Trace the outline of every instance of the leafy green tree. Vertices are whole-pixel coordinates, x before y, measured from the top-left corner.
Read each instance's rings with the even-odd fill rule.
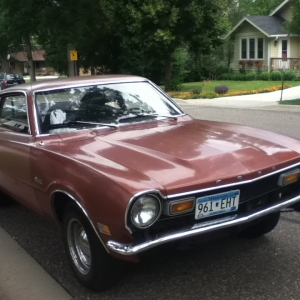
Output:
[[[242,18],[248,15],[252,15],[265,16],[269,15],[277,6],[281,4],[283,0],[229,0],[228,3],[228,7],[231,7],[228,11],[229,20],[233,26],[239,22]]]
[[[35,81],[35,68],[32,57],[33,45],[33,39],[39,32],[39,20],[41,13],[46,6],[50,0],[29,0],[23,1],[21,6],[19,1],[1,0],[0,3],[1,18],[0,27],[0,32],[6,37],[5,41],[10,41],[7,45],[7,50],[9,44],[17,51],[23,50],[21,44],[25,43],[24,44],[25,49],[27,56],[29,66],[29,70],[31,81]]]
[[[228,29],[228,25],[224,17],[224,1],[220,0],[213,0],[209,1],[203,0],[146,0],[142,2],[135,0],[116,0],[108,2],[114,9],[110,14],[114,19],[115,28],[118,28],[118,33],[122,40],[122,46],[130,54],[130,49],[134,49],[139,52],[141,56],[151,61],[153,58],[162,63],[164,71],[164,82],[166,90],[169,90],[171,86],[172,70],[172,58],[177,48],[182,47],[187,47],[192,51],[199,51],[202,53],[209,53],[212,47],[219,45],[221,41],[220,38]]]
[[[291,21],[287,21],[286,24],[286,26],[287,30],[294,34],[300,35],[300,1],[298,0],[293,0],[292,3],[292,16],[293,16]]]

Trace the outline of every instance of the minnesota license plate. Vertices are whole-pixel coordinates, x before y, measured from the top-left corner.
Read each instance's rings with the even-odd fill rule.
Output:
[[[234,191],[230,191],[222,193],[201,197],[197,199],[196,204],[195,215],[195,219],[200,219],[209,217],[230,212],[237,211],[239,203],[240,191],[235,189]]]

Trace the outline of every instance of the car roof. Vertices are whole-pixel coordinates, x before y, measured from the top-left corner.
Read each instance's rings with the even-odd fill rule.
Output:
[[[0,73],[0,75],[19,75],[24,76],[20,73]]]
[[[134,82],[147,81],[147,79],[138,76],[128,75],[100,75],[98,76],[85,76],[71,77],[55,79],[51,79],[40,81],[33,82],[15,86],[9,88],[0,93],[4,93],[4,91],[24,91],[28,92],[32,91],[33,92],[60,88],[76,86],[81,86],[97,84],[113,83],[130,82]]]

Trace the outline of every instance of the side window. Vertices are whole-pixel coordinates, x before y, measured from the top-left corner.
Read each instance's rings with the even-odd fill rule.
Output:
[[[10,95],[12,96],[1,97],[0,124],[0,130],[5,130],[17,132],[27,134],[29,134],[29,127],[27,111],[26,98],[24,95]]]

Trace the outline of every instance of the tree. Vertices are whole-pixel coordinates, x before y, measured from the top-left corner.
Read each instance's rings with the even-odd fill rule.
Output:
[[[141,57],[151,62],[154,60],[158,61],[163,65],[164,71],[164,82],[166,90],[170,90],[172,74],[172,57],[178,47],[187,47],[192,51],[199,51],[202,53],[209,53],[211,47],[215,47],[221,43],[220,37],[225,33],[228,28],[227,24],[224,18],[224,1],[220,0],[213,0],[209,1],[203,0],[146,0],[142,2],[135,0],[116,0],[108,2],[114,9],[110,14],[114,19],[115,28],[118,28],[118,33],[122,41],[122,46],[129,54],[131,49],[139,52]]]
[[[292,20],[286,22],[286,27],[288,31],[294,34],[299,35],[300,35],[300,1],[298,0],[293,0],[292,3]]]
[[[35,66],[33,62],[32,55],[33,47],[32,40],[38,33],[39,29],[41,12],[47,7],[47,4],[52,0],[31,0],[23,1],[21,6],[18,1],[0,0],[0,7],[1,15],[0,32],[6,36],[6,41],[10,40],[9,41],[13,48],[17,51],[24,50],[20,47],[22,43],[25,42],[25,53],[26,51],[29,66],[29,70],[31,81],[35,81]]]
[[[231,22],[232,26],[234,26],[244,17],[248,15],[252,15],[263,16],[269,15],[277,6],[281,4],[283,0],[229,0],[228,2],[228,6],[229,8],[228,13],[229,21]]]

